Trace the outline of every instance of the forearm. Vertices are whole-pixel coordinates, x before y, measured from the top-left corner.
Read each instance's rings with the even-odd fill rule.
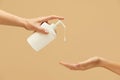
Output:
[[[26,23],[26,19],[13,15],[4,11],[0,10],[0,24],[4,25],[8,25],[17,26],[25,27]]]
[[[120,63],[118,63],[105,59],[101,57],[91,57],[93,58],[89,58],[88,60],[81,62],[77,64],[77,70],[86,70],[96,67],[102,67],[107,69],[115,73],[120,75]]]
[[[105,68],[119,75],[120,75],[120,63],[113,62],[105,59],[102,59],[100,65],[100,66]]]

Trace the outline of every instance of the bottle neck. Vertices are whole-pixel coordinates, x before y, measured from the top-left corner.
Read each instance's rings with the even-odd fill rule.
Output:
[[[57,26],[53,23],[50,25],[52,29],[55,29]]]

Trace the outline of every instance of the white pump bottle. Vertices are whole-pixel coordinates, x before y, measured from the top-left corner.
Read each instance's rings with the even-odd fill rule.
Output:
[[[63,21],[58,20],[56,24],[53,23],[50,25],[45,22],[41,25],[41,27],[47,30],[48,30],[49,33],[47,34],[48,35],[37,32],[33,33],[30,37],[27,38],[27,41],[30,45],[35,51],[39,51],[40,50],[46,46],[52,41],[54,40],[56,36],[55,29],[58,25],[58,24],[62,24],[63,27],[65,27],[63,23],[61,22]]]

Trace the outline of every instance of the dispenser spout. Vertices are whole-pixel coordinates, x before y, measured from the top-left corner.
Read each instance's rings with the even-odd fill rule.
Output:
[[[55,25],[55,27],[59,25],[60,24],[63,26],[64,30],[64,42],[66,42],[66,35],[65,37],[66,33],[65,35],[66,30],[65,32],[66,28],[65,30],[66,27],[62,21],[60,20],[58,20]]]
[[[58,20],[55,25],[56,26],[58,26],[60,23],[65,29],[65,27],[64,23],[60,20]]]
[[[60,20],[58,20],[55,24],[51,24],[51,26],[54,30],[60,23],[64,29],[64,40],[66,43],[66,35],[65,37],[66,33],[65,35],[66,29],[65,30],[66,27],[62,21]]]
[[[58,20],[54,25],[54,27],[52,23],[52,28],[55,29],[60,23],[65,29],[65,27],[64,23],[60,20]]]

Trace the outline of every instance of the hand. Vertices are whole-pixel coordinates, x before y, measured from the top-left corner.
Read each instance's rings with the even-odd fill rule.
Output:
[[[49,20],[59,19],[62,20],[65,18],[54,15],[50,15],[52,16],[41,17],[33,19],[26,19],[26,22],[25,29],[34,31],[44,33],[44,34],[48,34],[48,31],[40,27],[40,26],[43,22],[47,22],[47,24]]]
[[[71,70],[79,70],[78,65],[80,64],[72,64],[61,61],[60,64]]]
[[[72,64],[61,61],[60,64],[72,70],[85,70],[95,67],[99,67],[101,64],[102,58],[98,57],[93,57],[87,60],[76,64]]]

